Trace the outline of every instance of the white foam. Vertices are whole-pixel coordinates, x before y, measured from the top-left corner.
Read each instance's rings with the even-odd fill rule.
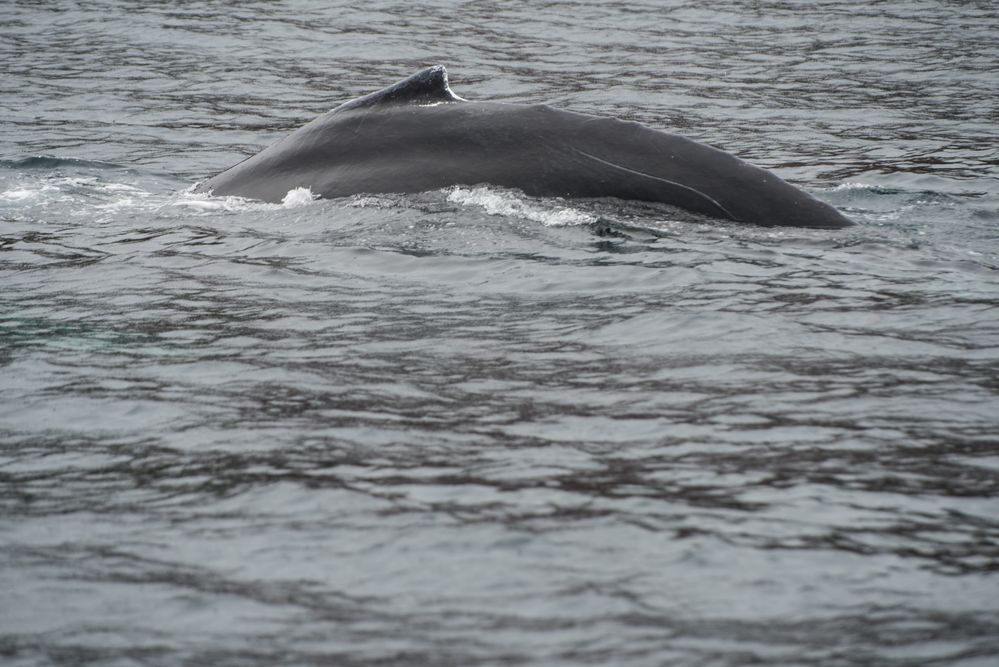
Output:
[[[194,192],[195,185],[180,193],[180,199],[167,202],[166,206],[188,208],[204,212],[227,211],[239,211],[248,210],[259,207],[261,203],[239,197],[229,196],[216,197],[206,193]]]
[[[193,191],[196,186],[192,186],[183,192],[178,200],[172,201],[167,205],[183,207],[205,212],[234,212],[258,210],[270,210],[278,208],[293,208],[308,205],[320,197],[312,193],[310,189],[306,187],[292,189],[285,195],[280,204],[269,203],[237,196],[215,196],[208,193]]]
[[[596,216],[569,207],[547,206],[526,201],[512,193],[497,191],[485,186],[471,188],[456,187],[450,190],[447,197],[449,202],[465,205],[473,205],[481,207],[488,215],[519,217],[550,226],[570,226],[590,224],[597,220]]]
[[[45,190],[55,189],[49,186],[35,189],[25,188],[24,187],[7,190],[1,193],[0,194],[0,199],[4,199],[10,201],[24,201],[36,197]]]
[[[855,190],[870,190],[879,187],[875,185],[853,181],[848,181],[827,189],[827,191],[833,192]]]
[[[298,207],[310,204],[314,201],[319,198],[319,195],[315,194],[307,187],[299,187],[289,191],[282,200],[281,205],[286,208]]]
[[[360,196],[347,201],[347,205],[358,208],[374,208],[378,209],[391,207],[396,205],[395,201],[385,197],[373,196]]]

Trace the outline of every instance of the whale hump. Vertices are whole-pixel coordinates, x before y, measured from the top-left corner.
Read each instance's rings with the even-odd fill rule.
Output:
[[[453,93],[449,87],[447,72],[444,66],[438,65],[425,69],[381,90],[347,102],[337,107],[334,111],[341,111],[392,105],[429,105],[465,101]]]

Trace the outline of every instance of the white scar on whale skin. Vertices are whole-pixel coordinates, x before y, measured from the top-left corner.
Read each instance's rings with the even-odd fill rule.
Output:
[[[579,149],[573,148],[573,151],[605,165],[626,172],[669,184],[692,192],[710,202],[719,209],[727,214],[734,221],[739,219],[729,211],[716,200],[702,192],[694,188],[638,170],[632,169],[600,158]]]

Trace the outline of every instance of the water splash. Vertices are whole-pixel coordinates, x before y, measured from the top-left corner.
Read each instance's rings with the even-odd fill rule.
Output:
[[[555,204],[549,205],[539,202],[530,202],[512,192],[484,186],[468,188],[458,186],[448,192],[447,201],[461,205],[481,207],[489,215],[518,217],[553,227],[576,226],[591,224],[597,221],[596,216],[574,208]]]

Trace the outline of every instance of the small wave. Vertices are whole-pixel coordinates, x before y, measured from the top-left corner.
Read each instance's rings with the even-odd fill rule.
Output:
[[[989,177],[969,178],[958,178],[918,173],[895,172],[886,174],[865,174],[862,180],[850,180],[831,187],[819,189],[828,193],[855,192],[877,195],[897,195],[922,194],[927,196],[978,197],[994,190],[997,180]]]
[[[77,169],[124,170],[130,170],[125,166],[109,162],[72,158],[63,158],[52,156],[39,155],[11,160],[0,160],[0,167],[19,170],[52,170],[66,167]]]
[[[473,205],[481,207],[488,215],[509,216],[523,218],[549,226],[575,226],[591,224],[597,221],[597,216],[569,207],[561,206],[545,206],[540,203],[529,202],[521,197],[509,192],[503,192],[485,186],[472,188],[456,187],[449,190],[447,198],[449,202],[465,205]]]

